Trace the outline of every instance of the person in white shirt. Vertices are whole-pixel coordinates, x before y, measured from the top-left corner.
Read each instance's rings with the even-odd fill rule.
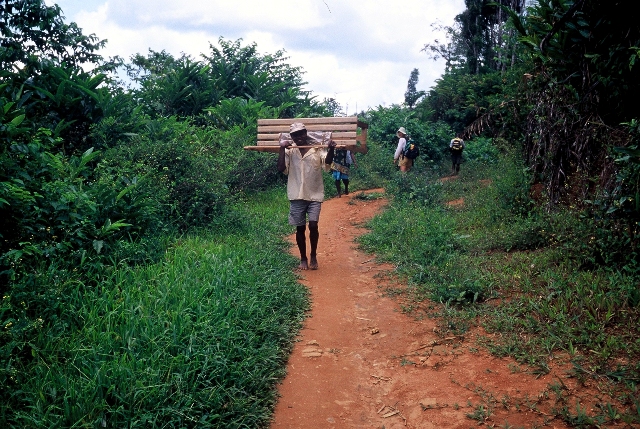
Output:
[[[401,172],[408,172],[413,165],[413,160],[404,156],[404,150],[406,145],[406,141],[407,133],[404,127],[400,127],[396,134],[399,139],[397,147],[394,156],[394,166],[397,162]]]
[[[290,125],[290,135],[294,145],[287,139],[281,139],[277,166],[278,170],[288,176],[287,189],[287,196],[290,201],[289,224],[296,226],[296,241],[300,254],[300,264],[298,268],[303,270],[312,269],[318,269],[317,250],[319,235],[318,224],[321,206],[324,198],[324,185],[322,173],[330,171],[330,166],[333,161],[336,143],[331,139],[326,147],[299,148],[296,146],[308,146],[312,144],[307,137],[307,130],[303,123],[297,122]],[[310,251],[309,260],[307,257],[306,238],[306,231],[307,217],[309,226]]]

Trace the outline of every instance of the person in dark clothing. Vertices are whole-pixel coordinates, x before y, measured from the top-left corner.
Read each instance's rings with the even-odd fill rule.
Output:
[[[459,137],[455,137],[455,138],[451,140],[449,148],[450,148],[452,161],[452,175],[457,175],[460,169],[460,165],[462,161],[462,153],[465,148],[465,144],[463,140]]]

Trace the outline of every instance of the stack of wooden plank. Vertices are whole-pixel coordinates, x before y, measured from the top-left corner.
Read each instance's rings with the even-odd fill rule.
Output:
[[[246,146],[244,150],[251,150],[267,152],[278,152],[281,138],[287,138],[290,125],[294,122],[302,122],[309,132],[318,132],[331,133],[331,137],[336,143],[338,148],[346,149],[356,153],[367,153],[366,141],[368,125],[358,120],[357,116],[351,117],[332,117],[310,118],[275,119],[258,119],[257,142],[257,146]]]

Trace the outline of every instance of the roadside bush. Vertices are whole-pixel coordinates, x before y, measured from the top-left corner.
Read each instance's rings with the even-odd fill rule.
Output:
[[[232,193],[248,193],[265,190],[282,181],[283,176],[277,172],[277,154],[260,152],[241,149],[245,146],[254,146],[256,137],[255,132],[255,127],[234,127],[229,131],[212,131],[212,140],[219,145],[220,149],[215,158],[216,168],[222,170],[226,176],[225,183]]]
[[[493,185],[497,191],[497,203],[499,210],[505,213],[509,216],[527,217],[533,208],[534,203],[530,196],[531,178],[531,172],[515,153],[509,153],[500,159],[501,166],[493,180]]]
[[[638,263],[640,243],[640,122],[634,119],[629,123],[625,124],[629,130],[632,140],[630,146],[614,148],[613,153],[617,169],[614,185],[609,192],[601,191],[591,200],[586,201],[585,222],[589,221],[592,231],[585,231],[585,238],[590,244],[590,249],[583,249],[585,260],[589,264],[613,267],[640,274]]]
[[[225,175],[226,169],[221,167],[217,156],[219,150],[212,133],[195,128],[184,122],[169,119],[149,121],[149,134],[132,136],[128,142],[124,142],[106,152],[104,165],[100,166],[101,171],[108,171],[109,175],[120,174],[131,177],[144,177],[144,194],[158,210],[160,225],[164,227],[185,229],[208,224],[223,211],[227,202],[230,197]]]
[[[486,163],[495,163],[499,161],[500,150],[493,144],[493,139],[482,137],[476,137],[471,140],[465,142],[464,157],[469,161],[478,161]]]

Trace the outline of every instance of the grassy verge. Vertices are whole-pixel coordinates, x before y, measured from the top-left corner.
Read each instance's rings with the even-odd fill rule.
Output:
[[[161,262],[141,268],[116,267],[98,289],[90,290],[81,284],[71,285],[77,292],[72,303],[76,325],[54,335],[44,327],[29,351],[31,358],[15,364],[11,401],[0,408],[1,427],[56,427],[233,428],[266,426],[276,399],[276,383],[283,377],[288,352],[308,306],[307,291],[297,282],[292,269],[296,261],[286,253],[287,246],[281,237],[286,231],[287,204],[282,188],[240,204],[237,224],[225,232],[205,233],[182,238],[172,245]]]
[[[545,212],[534,207],[528,193],[528,176],[516,161],[507,159],[496,165],[467,163],[459,177],[443,181],[418,169],[391,181],[387,194],[395,197],[388,210],[370,221],[372,232],[359,238],[361,246],[383,260],[394,264],[398,275],[407,280],[408,286],[404,291],[409,300],[406,308],[421,316],[437,317],[440,335],[463,334],[474,326],[480,326],[493,335],[479,339],[479,344],[499,356],[511,356],[535,373],[547,373],[550,359],[561,357],[573,364],[574,376],[583,382],[598,383],[603,393],[601,408],[588,415],[579,410],[557,409],[557,415],[569,424],[579,420],[593,425],[613,422],[640,423],[640,404],[638,393],[640,378],[640,274],[630,266],[615,268],[588,264],[585,257],[592,235],[588,234],[588,221],[569,209],[558,212]]]

